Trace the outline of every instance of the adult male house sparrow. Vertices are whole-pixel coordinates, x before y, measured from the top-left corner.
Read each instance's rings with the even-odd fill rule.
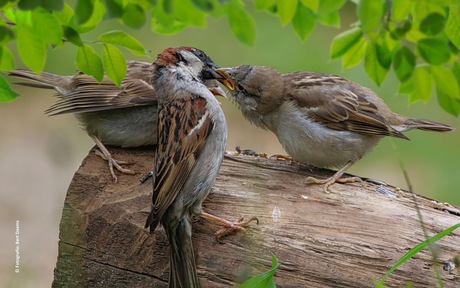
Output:
[[[36,83],[19,83],[17,84],[39,88],[53,89],[57,91],[58,101],[44,112],[51,115],[74,113],[80,123],[102,152],[97,154],[108,161],[110,172],[116,183],[117,177],[113,171],[114,167],[122,173],[134,174],[134,171],[121,167],[120,164],[128,164],[114,159],[105,145],[110,145],[122,147],[136,147],[157,144],[157,94],[154,87],[150,83],[153,67],[151,63],[130,61],[127,64],[127,73],[119,88],[105,76],[100,84],[92,77],[82,73],[72,76],[62,76],[44,72],[38,75],[29,70],[18,69],[10,72],[9,75],[15,77],[32,81]],[[210,80],[205,83],[212,92],[219,95],[224,93],[216,80]]]
[[[221,78],[215,71],[216,66],[206,54],[198,49],[187,47],[167,48],[157,58],[151,84],[157,87],[158,103],[158,140],[154,162],[152,208],[145,227],[149,227],[152,234],[160,222],[164,227],[171,247],[170,260],[171,271],[169,281],[169,287],[199,287],[191,239],[191,219],[193,215],[222,223],[227,229],[242,230],[245,223],[232,224],[224,220],[203,212],[202,205],[214,182],[223,159],[227,141],[227,127],[224,115],[217,100],[204,84],[204,79]]]
[[[425,119],[409,118],[392,112],[384,102],[372,90],[338,76],[314,72],[297,72],[282,74],[269,67],[243,65],[238,67],[221,69],[219,73],[227,73],[232,80],[235,90],[231,92],[230,99],[239,107],[245,118],[257,126],[271,131],[276,135],[286,152],[296,160],[320,167],[338,167],[342,168],[331,177],[326,179],[306,178],[307,183],[324,184],[324,191],[329,192],[328,187],[337,182],[345,183],[361,180],[357,177],[349,178],[341,178],[345,171],[374,147],[384,135],[409,140],[402,132],[414,129],[441,132],[454,130],[450,126]],[[222,79],[223,83],[230,80]]]

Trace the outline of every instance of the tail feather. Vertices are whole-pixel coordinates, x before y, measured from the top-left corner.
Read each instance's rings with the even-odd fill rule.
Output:
[[[163,223],[170,245],[171,252],[170,253],[170,269],[169,288],[199,288],[200,286],[196,270],[196,266],[191,238],[191,225],[188,219],[183,218],[174,224],[168,223]]]
[[[405,124],[410,128],[406,130],[408,130],[415,129],[428,131],[441,132],[446,132],[454,130],[454,128],[448,125],[430,120],[419,118],[409,118],[406,122]]]
[[[60,88],[68,88],[65,86],[70,85],[69,81],[70,81],[69,77],[43,72],[40,75],[36,74],[32,71],[24,69],[15,69],[17,70],[10,71],[8,75],[14,77],[31,81],[35,82],[37,83],[14,83],[19,85],[37,88],[48,89],[54,89],[58,90]]]

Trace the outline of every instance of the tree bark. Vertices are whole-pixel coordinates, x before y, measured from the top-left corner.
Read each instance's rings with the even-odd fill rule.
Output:
[[[240,216],[247,218],[256,215],[259,219],[259,224],[252,223],[245,232],[223,238],[224,244],[215,241],[214,234],[220,227],[203,219],[193,223],[193,241],[198,272],[202,287],[232,287],[259,273],[269,270],[271,265],[271,252],[277,256],[279,263],[275,278],[277,287],[372,287],[403,254],[425,239],[417,213],[414,197],[418,205],[429,237],[460,222],[460,209],[390,186],[377,185],[369,182],[332,185],[332,193],[326,194],[319,185],[304,186],[304,180],[308,175],[324,177],[333,173],[327,170],[311,169],[304,165],[277,160],[240,155],[225,157],[214,188],[204,204],[204,211],[232,221],[237,221]],[[87,156],[71,182],[65,202],[60,227],[59,253],[53,287],[167,287],[169,271],[169,248],[164,231],[159,227],[152,236],[144,226],[150,207],[152,189],[150,180],[141,186],[139,179],[153,167],[153,149],[127,150],[111,148],[114,158],[135,163],[130,167],[140,173],[136,176],[120,175],[118,183],[113,183],[107,168],[107,163],[92,153]],[[449,271],[443,270],[443,264],[460,255],[460,231],[456,230],[436,243],[436,261],[427,248],[398,268],[385,283],[388,287],[402,287],[410,281],[416,287],[433,287],[437,285],[435,269],[439,272],[445,287],[460,287],[459,268]]]

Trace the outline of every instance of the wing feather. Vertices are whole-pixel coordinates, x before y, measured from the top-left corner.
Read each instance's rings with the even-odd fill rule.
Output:
[[[318,122],[332,129],[339,130],[347,130],[363,134],[374,135],[391,136],[405,139],[409,139],[401,133],[392,128],[383,116],[377,105],[371,102],[365,93],[374,93],[358,85],[354,85],[347,80],[338,76],[329,75],[330,81],[324,82],[324,74],[311,72],[297,72],[293,78],[293,73],[290,73],[292,81],[293,92],[288,96],[300,106],[308,118]]]
[[[52,115],[101,111],[106,110],[136,106],[153,105],[157,105],[157,98],[154,87],[149,83],[153,70],[153,66],[149,63],[134,61],[128,62],[127,74],[119,87],[118,87],[104,75],[103,82],[99,83],[92,77],[81,73],[73,77],[73,89],[65,95],[62,95],[58,101],[45,111],[45,113]]]
[[[173,102],[166,106],[160,105],[159,110],[159,139],[155,156],[152,205],[152,209],[146,223],[146,227],[150,227],[152,234],[164,214],[177,197],[196,164],[197,160],[205,146],[206,140],[210,134],[214,126],[208,114],[206,106],[206,99],[192,95],[189,97],[184,97]]]

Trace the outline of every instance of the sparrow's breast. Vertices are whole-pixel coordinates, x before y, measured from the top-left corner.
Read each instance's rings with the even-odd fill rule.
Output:
[[[360,159],[376,145],[381,138],[380,136],[368,135],[364,135],[349,131],[344,131],[334,130],[327,127],[306,117],[300,110],[294,108],[288,104],[283,104],[279,110],[274,131],[283,147],[290,156],[299,161],[313,165],[317,167],[339,167],[344,165],[349,161],[356,161]],[[275,122],[267,120],[268,123]]]

